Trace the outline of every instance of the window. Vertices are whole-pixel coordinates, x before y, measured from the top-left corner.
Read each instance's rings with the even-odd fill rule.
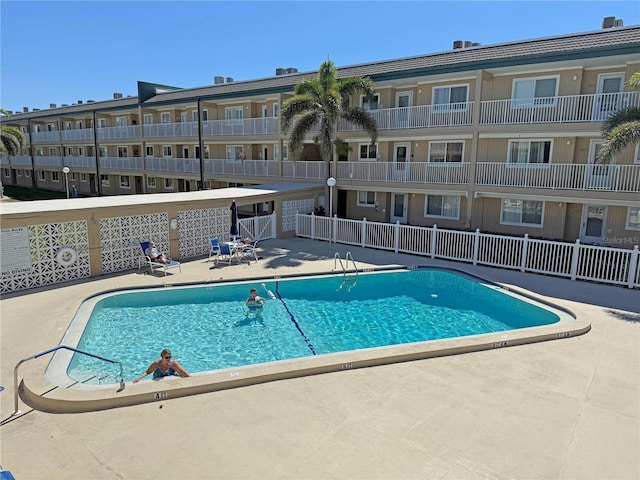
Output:
[[[110,179],[108,175],[102,174],[100,175],[101,185],[105,187],[109,187],[110,185]]]
[[[3,171],[3,176],[6,177],[10,177],[10,169],[6,168],[4,168]]]
[[[273,149],[273,156],[274,160],[279,160],[279,144],[274,144]]]
[[[36,124],[35,126],[34,124],[34,132],[37,133],[41,132],[41,126]]]
[[[436,217],[454,219],[459,219],[460,205],[460,196],[438,195],[426,195],[425,212],[425,217]]]
[[[558,77],[542,77],[540,78],[518,79],[513,81],[512,108],[519,108],[537,106],[555,106],[556,102]]]
[[[119,158],[123,158],[128,157],[128,147],[126,146],[118,146],[117,149],[117,155]]]
[[[637,144],[635,149],[634,164],[640,164],[640,143],[638,144]]]
[[[84,156],[85,154],[85,147],[77,147],[79,157],[80,156]]]
[[[153,124],[153,114],[144,114],[143,117],[143,124],[148,125]]]
[[[369,144],[359,144],[359,160],[371,161],[375,161],[377,158],[377,154],[378,144],[371,145]]]
[[[550,161],[551,141],[509,141],[509,147],[508,158],[507,162],[511,164],[525,164],[529,163],[536,164],[548,164]]]
[[[154,155],[154,147],[152,146],[147,145],[146,147],[145,145],[145,152],[147,157],[153,157]]]
[[[283,161],[288,161],[288,146],[287,144],[283,144],[282,153],[282,157]]]
[[[207,109],[203,109],[202,112],[202,120],[203,122],[207,122],[208,120],[208,111]]]
[[[521,200],[511,199],[503,199],[501,209],[501,224],[513,225],[542,226],[543,210],[544,202],[540,201]]]
[[[164,185],[166,190],[167,189],[173,189],[173,178],[165,178]]]
[[[273,117],[278,117],[279,115],[279,105],[278,103],[274,103],[273,106]]]
[[[39,147],[37,148],[36,149],[36,156],[44,156],[44,152],[43,148]]]
[[[105,128],[107,126],[105,118],[100,118],[96,121],[98,121],[98,123],[97,127],[100,128]]]
[[[167,123],[171,123],[171,113],[169,112],[161,112],[160,117],[161,123],[165,124]]]
[[[72,128],[72,123],[70,121],[66,121],[65,124],[64,129],[67,130],[71,130]]]
[[[87,182],[87,174],[85,173],[81,173],[80,176],[80,181],[83,182]]]
[[[379,94],[375,94],[371,97],[366,99],[363,95],[360,97],[361,109],[368,111],[372,110],[376,110],[382,107],[379,102]]]
[[[38,180],[40,181],[44,181],[46,180],[46,176],[45,171],[38,171]]]
[[[120,187],[123,188],[130,188],[130,177],[128,176],[120,176]]]
[[[51,180],[54,182],[59,182],[60,180],[60,176],[58,171],[52,171],[51,174]]]
[[[199,122],[198,121],[198,112],[197,110],[193,110],[192,113],[192,121],[195,123]],[[208,120],[208,110],[202,110],[202,118],[203,122],[209,121]]]
[[[241,145],[227,145],[226,148],[226,160],[229,161],[233,161],[240,160],[241,158],[241,154],[245,148]]]
[[[24,177],[26,178],[30,178],[31,174],[31,172],[29,170],[25,169],[24,172]]]
[[[16,172],[16,176],[18,177],[22,177],[22,169],[17,169]]]
[[[626,225],[626,230],[640,230],[640,207],[628,207],[628,211]]]
[[[75,172],[71,172],[69,175],[69,179],[72,181],[76,181],[76,174]]]
[[[155,189],[156,187],[156,178],[154,177],[149,177],[148,175],[147,180],[147,188],[151,188]]]
[[[363,206],[374,207],[376,202],[376,192],[368,191],[358,191],[358,206]]]
[[[66,155],[68,156],[72,156],[73,154],[73,147],[67,147],[66,151]]]
[[[429,162],[448,162],[461,163],[463,158],[463,150],[464,142],[430,142],[429,147]]]
[[[77,122],[76,120],[76,129],[83,129],[84,127],[83,122],[82,120],[78,120]]]
[[[49,150],[49,155],[52,156],[57,156],[58,154],[58,147],[50,147]]]
[[[225,118],[228,124],[242,124],[243,116],[243,107],[239,106],[240,107],[229,107],[225,108]]]
[[[116,126],[118,127],[122,127],[127,126],[127,118],[125,117],[117,117],[116,120]]]
[[[99,149],[99,157],[107,157],[108,155],[107,147],[103,146],[100,146]]]
[[[50,132],[58,130],[56,128],[56,124],[52,123],[48,123],[50,124],[47,124],[47,131],[51,131]]]
[[[454,85],[456,86],[438,87],[433,87],[433,105],[436,106],[433,111],[467,110],[468,94],[468,85]]]
[[[172,146],[170,145],[163,145],[163,157],[172,157]]]

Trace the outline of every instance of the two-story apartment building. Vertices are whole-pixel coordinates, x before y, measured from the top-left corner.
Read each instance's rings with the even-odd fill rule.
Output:
[[[625,91],[624,82],[640,68],[640,25],[485,46],[457,41],[450,51],[338,68],[339,77],[368,76],[375,82],[376,99],[352,98],[376,117],[379,135],[373,146],[364,132],[347,123],[340,123],[338,135],[348,143],[348,154],[334,160],[331,173],[336,180],[333,211],[341,217],[458,229],[478,229],[491,232],[628,247],[640,241],[640,152],[638,146],[626,148],[610,164],[602,165],[597,158],[603,120],[623,106],[640,106],[640,92]],[[287,135],[280,127],[279,110],[301,79],[316,76],[316,72],[295,72],[257,80],[217,82],[209,86],[185,89],[139,82],[136,98],[117,94],[109,101],[89,101],[42,110],[13,113],[7,121],[25,131],[29,145],[21,155],[1,159],[2,183],[65,190],[65,179],[81,193],[107,195],[170,192],[289,181],[325,183],[327,174],[311,134],[299,159],[288,154]]]

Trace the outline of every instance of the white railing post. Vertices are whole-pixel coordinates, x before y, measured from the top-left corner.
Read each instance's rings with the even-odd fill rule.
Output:
[[[437,244],[437,226],[435,223],[432,228],[432,233],[430,249],[431,249],[430,255],[433,260],[435,257],[436,248]]]
[[[331,237],[332,236],[333,243],[336,243],[337,233],[338,219],[337,214],[334,214],[333,218],[331,219],[333,224],[332,227]]]
[[[628,278],[628,288],[633,288],[635,283],[636,271],[638,267],[639,247],[638,245],[635,245],[631,254],[629,271]]]
[[[366,245],[366,231],[367,221],[366,217],[363,217],[361,229],[361,246],[364,248]]]
[[[529,240],[528,234],[525,234],[524,237],[522,247],[520,271],[525,273],[526,267],[528,248],[528,238]]]
[[[395,225],[394,232],[394,252],[398,254],[399,248],[399,243],[400,227],[400,223],[398,220]]]
[[[577,271],[579,258],[580,248],[580,241],[581,240],[577,239],[574,245],[572,256],[571,270],[570,275],[571,273],[571,280],[576,280],[577,276]]]
[[[275,211],[271,215],[271,238],[275,239],[276,237],[277,239],[277,226],[276,221],[277,223],[277,216]]]
[[[476,229],[474,236],[473,258],[473,265],[477,265],[478,259],[479,248],[480,240],[480,229]]]
[[[310,233],[310,237],[311,239],[315,239],[315,223],[316,223],[315,219],[315,215],[313,211],[311,213],[311,220]]]

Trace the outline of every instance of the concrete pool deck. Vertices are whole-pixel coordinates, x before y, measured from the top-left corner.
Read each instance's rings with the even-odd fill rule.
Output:
[[[264,241],[261,261],[245,265],[220,266],[212,271],[203,259],[183,263],[182,273],[153,276],[137,271],[6,296],[1,300],[1,386],[0,464],[19,480],[47,478],[94,479],[128,478],[233,479],[323,479],[327,478],[380,479],[480,479],[547,478],[640,479],[640,291],[416,257],[300,239]],[[493,281],[528,290],[590,321],[592,331],[577,337],[506,348],[297,378],[122,408],[79,414],[49,414],[35,411],[20,402],[21,415],[10,418],[13,407],[13,368],[19,360],[57,345],[83,299],[93,294],[115,288],[332,271],[334,253],[351,251],[359,267],[395,265],[439,265],[463,270]],[[41,375],[50,359],[49,355],[21,366],[20,377]]]

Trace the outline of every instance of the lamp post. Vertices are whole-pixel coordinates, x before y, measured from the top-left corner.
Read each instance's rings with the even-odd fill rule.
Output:
[[[66,194],[67,199],[71,198],[70,197],[69,194],[69,190],[68,175],[70,171],[69,167],[65,166],[64,165],[63,170],[62,170],[65,176],[65,180]]]
[[[336,184],[336,179],[333,177],[329,177],[326,182],[326,183],[329,188],[330,193],[329,198],[329,209],[330,227],[329,232],[330,234],[329,236],[330,246],[332,241],[333,211],[332,206],[333,208],[333,189]]]

